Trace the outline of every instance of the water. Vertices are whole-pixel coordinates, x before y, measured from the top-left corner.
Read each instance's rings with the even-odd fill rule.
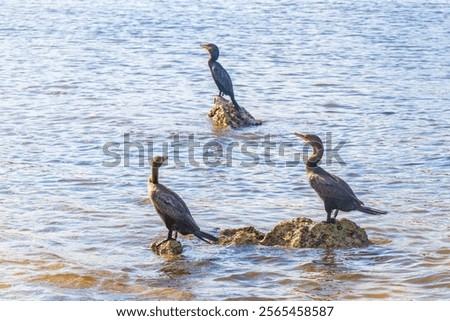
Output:
[[[387,299],[392,300],[450,300],[450,230],[448,220],[450,177],[450,5],[444,2],[426,3],[411,1],[370,2],[308,1],[239,2],[175,1],[78,2],[62,1],[51,3],[2,1],[0,13],[0,74],[1,112],[0,205],[0,298],[7,300],[139,300],[143,299],[216,300],[252,299],[307,300]],[[340,214],[363,226],[375,244],[365,249],[331,250],[211,246],[193,238],[181,238],[186,250],[181,258],[171,260],[153,255],[148,244],[166,236],[166,230],[148,202],[146,193],[148,142],[153,142],[154,153],[162,153],[164,142],[169,143],[170,164],[161,170],[161,181],[182,195],[203,230],[214,233],[223,228],[253,225],[264,232],[280,220],[304,215],[318,221],[326,218],[321,202],[307,184],[303,165],[292,163],[296,154],[302,153],[304,145],[292,132],[313,132],[332,139],[332,148],[346,142],[338,152],[346,166],[334,160],[322,166],[346,179],[365,204],[390,211],[385,217],[375,217],[356,212]],[[214,41],[221,49],[221,61],[233,78],[237,101],[255,116],[266,121],[263,126],[225,133],[213,130],[206,115],[217,91],[207,68],[207,54],[199,44]],[[188,163],[189,134],[198,143],[224,146],[223,156],[218,149],[204,152],[220,165],[210,168],[203,160],[203,147],[195,147]],[[122,143],[109,150],[120,155],[120,166],[110,167],[114,159],[103,152],[103,145],[113,142]],[[258,166],[244,166],[253,160],[238,150],[244,145],[260,159]],[[262,145],[268,134],[275,147],[265,150]],[[129,134],[129,153],[124,154],[124,135]],[[174,164],[175,155],[187,165]],[[284,141],[284,155],[278,151]],[[232,155],[228,147],[237,144]],[[180,143],[172,143],[178,133]],[[274,165],[264,160],[271,156]]]

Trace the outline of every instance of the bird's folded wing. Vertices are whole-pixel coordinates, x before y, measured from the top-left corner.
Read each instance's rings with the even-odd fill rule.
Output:
[[[157,210],[167,216],[174,221],[179,225],[185,225],[195,227],[197,226],[187,206],[183,200],[176,193],[172,191],[170,193],[166,192],[157,191],[153,196],[153,204]]]
[[[212,70],[213,78],[222,85],[222,87],[226,89],[227,90],[232,90],[233,86],[232,85],[231,79],[229,75],[225,69],[217,62],[211,67]],[[225,94],[229,94],[231,93],[227,93]]]
[[[332,198],[345,200],[351,198],[356,202],[361,203],[357,198],[347,183],[338,177],[330,174],[326,176],[316,175],[312,175],[309,180],[312,187],[318,193],[321,198]]]

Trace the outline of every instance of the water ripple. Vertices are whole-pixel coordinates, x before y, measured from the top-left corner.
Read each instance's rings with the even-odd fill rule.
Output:
[[[0,202],[1,210],[0,259],[2,299],[9,300],[366,300],[448,300],[450,239],[447,218],[450,178],[448,97],[449,5],[444,3],[389,2],[381,6],[373,2],[268,2],[263,6],[253,1],[240,4],[178,1],[154,2],[120,2],[103,0],[96,2],[43,3],[33,0],[26,6],[13,2],[3,3],[0,15],[0,90],[2,94],[2,147],[6,154],[0,159]],[[172,162],[161,171],[161,180],[182,195],[202,229],[215,232],[222,228],[252,225],[265,232],[278,221],[304,215],[322,221],[325,215],[322,204],[306,180],[303,164],[294,158],[305,145],[296,139],[292,132],[314,132],[324,137],[331,132],[329,149],[344,144],[337,152],[346,165],[331,160],[322,166],[346,179],[366,204],[390,210],[382,219],[354,212],[340,214],[364,226],[374,244],[367,248],[334,251],[253,247],[212,247],[190,237],[181,237],[186,252],[174,260],[153,256],[148,244],[165,236],[167,232],[147,200],[146,189],[149,156],[168,150]],[[230,132],[214,131],[206,115],[217,91],[207,68],[207,54],[198,45],[206,41],[216,42],[221,48],[221,61],[232,77],[238,102],[265,122],[259,127]],[[106,145],[115,143],[119,166],[101,166],[115,160],[103,152]],[[219,148],[203,150],[206,143],[223,146],[222,155]],[[189,151],[191,134],[200,145]],[[264,148],[268,133],[274,148]],[[129,149],[124,149],[125,134],[129,134]],[[205,159],[218,162],[216,167],[207,166]],[[242,154],[243,145],[254,154]],[[175,164],[175,157],[185,164]]]

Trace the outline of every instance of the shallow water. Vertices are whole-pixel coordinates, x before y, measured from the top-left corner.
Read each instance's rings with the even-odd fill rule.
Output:
[[[422,4],[415,1],[384,2],[378,5],[372,2],[278,1],[261,3],[257,1],[216,3],[201,1],[58,2],[54,4],[31,2],[27,5],[5,0],[0,11],[0,77],[2,141],[0,196],[0,298],[7,300],[123,300],[127,299],[228,300],[248,299],[331,300],[450,300],[450,227],[448,220],[450,177],[450,5],[444,2]],[[211,246],[193,238],[180,238],[186,249],[181,258],[171,259],[154,256],[148,244],[166,236],[166,230],[146,199],[149,152],[162,153],[166,144],[171,161],[161,171],[161,181],[179,192],[203,230],[216,234],[220,228],[254,225],[264,232],[280,220],[304,215],[318,221],[326,218],[321,201],[307,184],[302,159],[305,148],[292,132],[316,132],[338,153],[335,158],[329,156],[323,167],[347,180],[365,204],[390,211],[385,217],[370,216],[356,212],[340,214],[362,225],[376,245],[364,249],[330,250]],[[217,90],[207,68],[207,54],[199,45],[205,42],[215,42],[221,49],[221,61],[233,79],[237,101],[257,118],[265,120],[263,126],[231,132],[215,132],[206,116]],[[115,142],[121,145],[107,147],[121,158],[119,166],[112,166],[115,160],[102,149]]]

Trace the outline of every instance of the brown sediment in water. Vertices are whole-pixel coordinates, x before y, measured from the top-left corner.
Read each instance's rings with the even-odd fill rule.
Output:
[[[160,300],[180,301],[185,300],[193,300],[195,299],[195,295],[193,293],[173,288],[158,288],[145,292],[143,295],[146,297],[155,299]]]
[[[144,293],[147,289],[147,288],[141,285],[134,285],[129,283],[129,280],[123,280],[107,279],[103,281],[102,281],[100,287],[99,285],[99,290],[101,291],[105,291],[117,293]]]
[[[97,278],[87,275],[83,275],[72,273],[58,273],[60,274],[45,275],[33,278],[29,281],[34,282],[45,283],[63,288],[82,289],[91,288],[97,284]]]
[[[375,238],[377,239],[372,239],[370,240],[371,244],[376,245],[384,245],[392,243],[392,241],[388,239],[381,239]]]
[[[54,263],[42,266],[41,268],[40,266],[40,270],[57,270],[61,269],[65,267],[65,264],[62,262],[56,262],[58,263]]]

